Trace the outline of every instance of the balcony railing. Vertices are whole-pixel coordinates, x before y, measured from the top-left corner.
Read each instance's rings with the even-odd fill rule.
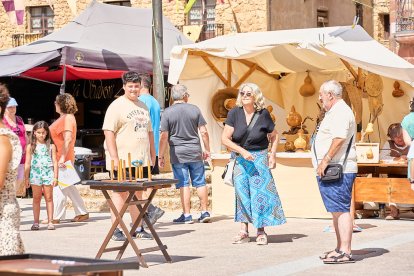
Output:
[[[414,31],[414,1],[410,0],[397,0],[396,3],[396,32],[413,31]]]
[[[30,43],[39,39],[43,37],[45,35],[42,33],[20,33],[18,34],[13,34],[12,37],[12,46],[15,47],[16,47]]]
[[[207,23],[200,25],[197,26],[201,26],[201,31],[199,36],[196,42],[202,41],[219,36],[225,35],[224,34],[224,24],[210,23]],[[186,26],[184,25],[178,25],[180,26],[175,26],[183,33]]]

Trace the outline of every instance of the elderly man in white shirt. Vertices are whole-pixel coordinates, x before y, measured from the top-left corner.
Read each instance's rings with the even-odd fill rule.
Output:
[[[355,179],[357,171],[355,144],[356,123],[354,115],[351,109],[342,99],[342,87],[337,81],[331,80],[322,84],[319,93],[319,99],[326,111],[325,116],[320,125],[314,141],[312,158],[313,164],[317,174],[317,179],[320,191],[325,207],[332,215],[334,228],[336,233],[337,243],[334,250],[326,252],[320,257],[325,264],[335,264],[355,262],[351,253],[352,227],[352,218],[350,212],[351,199],[353,183]],[[341,164],[343,167],[343,173],[342,177],[332,182],[327,183],[321,179],[325,175],[327,166],[331,164]]]

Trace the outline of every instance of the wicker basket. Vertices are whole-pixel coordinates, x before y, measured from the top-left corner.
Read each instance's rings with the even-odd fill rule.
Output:
[[[226,120],[228,112],[225,105],[225,101],[228,99],[232,99],[237,98],[238,90],[238,89],[230,87],[218,90],[214,95],[211,101],[212,114],[215,120],[220,121],[218,122],[223,122]],[[229,107],[228,104],[227,107]],[[228,100],[227,103],[229,102]]]

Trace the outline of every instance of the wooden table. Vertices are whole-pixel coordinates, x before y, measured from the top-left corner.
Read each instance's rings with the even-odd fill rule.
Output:
[[[358,174],[372,174],[372,177],[379,177],[380,174],[395,175],[407,176],[407,164],[406,162],[402,163],[398,162],[393,163],[383,162],[379,162],[381,163],[363,164],[358,164]]]
[[[159,189],[168,188],[172,185],[178,183],[178,180],[174,179],[154,179],[151,181],[144,180],[140,181],[122,182],[105,180],[107,181],[99,181],[93,180],[81,182],[84,185],[89,185],[91,189],[101,190],[107,201],[110,209],[111,209],[115,216],[115,220],[108,232],[95,258],[99,260],[104,252],[118,251],[116,258],[116,260],[120,260],[128,244],[130,244],[135,252],[142,267],[149,267],[141,254],[161,250],[167,262],[171,263],[172,261],[167,251],[167,246],[162,243],[158,235],[146,214],[146,212],[156,193]],[[132,237],[133,234],[142,220],[144,220],[158,246],[143,249],[139,249]],[[123,216],[130,205],[136,205],[139,211],[139,215],[129,231],[123,219]],[[126,241],[121,246],[113,247],[107,247],[115,229],[119,224],[126,237]],[[109,191],[124,192],[128,192],[128,196],[119,212],[116,208],[108,192]],[[145,189],[151,189],[150,197],[144,200],[140,200],[135,196],[135,192],[147,190]]]
[[[357,177],[354,183],[351,210],[352,215],[355,210],[355,202],[370,202],[389,203],[414,204],[414,192],[411,188],[410,183],[406,177],[407,175],[407,163],[387,163],[382,162],[374,164],[358,164],[358,174],[372,174],[372,177]],[[380,174],[385,174],[395,176],[401,176],[400,178],[390,177],[379,177]],[[380,204],[380,211],[385,208],[385,204]]]
[[[136,262],[126,261],[112,261],[73,257],[36,254],[23,254],[19,255],[0,256],[0,275],[14,276],[19,275],[23,276],[32,275],[74,275],[103,276],[122,276],[125,269],[138,269],[140,265]]]

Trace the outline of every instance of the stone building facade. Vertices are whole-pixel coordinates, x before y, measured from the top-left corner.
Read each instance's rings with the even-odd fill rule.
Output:
[[[200,21],[204,24],[210,20],[217,24],[223,24],[223,34],[234,32],[245,32],[317,27],[343,25],[351,25],[354,17],[359,11],[363,18],[362,26],[372,35],[376,26],[372,22],[372,9],[368,8],[370,0],[351,1],[331,0],[208,0],[204,0],[207,7],[207,18],[203,15]],[[24,24],[16,27],[10,24],[1,4],[0,7],[0,50],[13,47],[13,34],[29,34],[33,32],[31,20],[31,9],[35,7],[48,7],[47,0],[26,0],[26,14]],[[193,23],[190,15],[185,15],[183,10],[188,0],[161,0],[163,5],[163,14],[178,26],[197,24],[197,20]],[[57,30],[61,28],[76,16],[71,10],[66,0],[53,0],[53,29]],[[152,0],[97,0],[101,2],[122,2],[134,7],[152,8]],[[80,14],[92,0],[76,0],[75,14]],[[189,12],[197,18],[200,14],[193,10]],[[194,5],[201,9],[201,0]],[[355,2],[368,3],[366,6]],[[357,5],[361,6],[358,12]]]

